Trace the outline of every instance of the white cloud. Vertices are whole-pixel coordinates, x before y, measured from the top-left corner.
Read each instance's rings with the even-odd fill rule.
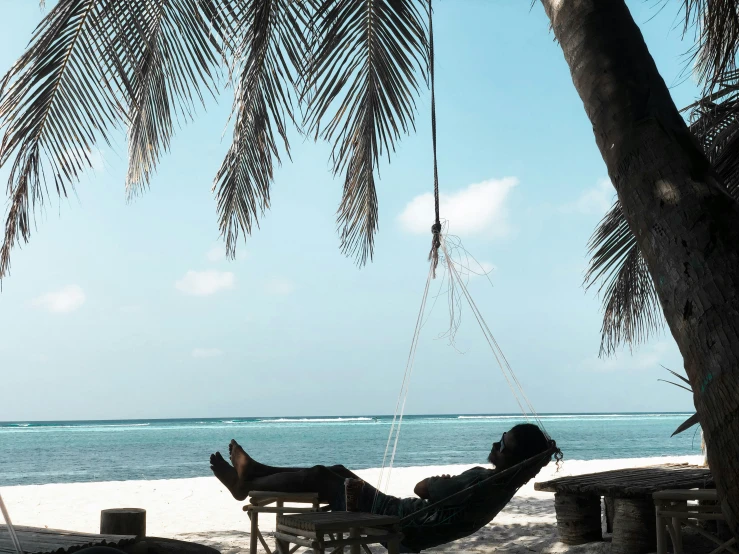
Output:
[[[213,245],[206,254],[206,259],[213,263],[222,261],[226,259],[226,252],[225,245],[220,242]],[[235,259],[238,260],[243,260],[247,258],[248,252],[243,248],[237,248]]]
[[[565,213],[578,213],[586,215],[595,215],[602,216],[612,206],[616,192],[609,179],[600,179],[595,186],[588,189],[579,197],[577,201],[567,204],[561,207],[561,211]]]
[[[192,358],[210,358],[222,356],[223,352],[219,349],[215,348],[197,348],[192,351]]]
[[[470,260],[469,271],[470,278],[485,277],[486,275],[490,277],[492,272],[494,272],[497,268],[494,264],[484,261],[478,263]]]
[[[207,253],[206,256],[207,260],[212,262],[216,262],[220,261],[224,259],[226,254],[224,245],[220,244],[214,244]]]
[[[449,222],[451,232],[467,235],[480,234],[494,237],[506,235],[510,231],[507,219],[506,201],[511,190],[518,185],[518,178],[509,177],[501,179],[492,179],[471,185],[454,193],[440,195],[440,215]],[[434,200],[431,192],[416,197],[408,203],[404,210],[397,218],[406,231],[416,234],[429,234],[434,218]]]
[[[296,288],[295,284],[291,281],[283,278],[276,278],[269,281],[266,285],[266,291],[270,294],[281,296],[285,296],[291,294]]]
[[[96,172],[101,172],[105,170],[105,159],[101,150],[97,148],[93,148],[88,150],[80,147],[67,150],[68,157],[76,155],[85,162],[82,163],[87,164],[89,160],[89,167]]]
[[[77,285],[68,285],[57,291],[50,292],[34,299],[31,304],[54,313],[65,313],[74,311],[83,305],[86,298],[83,289]]]
[[[580,365],[582,369],[595,372],[606,372],[639,371],[650,370],[658,367],[664,360],[670,349],[670,345],[666,342],[658,342],[652,345],[645,346],[630,356],[627,350],[620,356],[615,356],[601,359],[595,356],[582,361]]]
[[[200,296],[211,295],[221,290],[233,288],[236,280],[235,275],[231,272],[222,272],[213,270],[199,271],[190,270],[179,280],[175,282],[175,288],[185,294]]]

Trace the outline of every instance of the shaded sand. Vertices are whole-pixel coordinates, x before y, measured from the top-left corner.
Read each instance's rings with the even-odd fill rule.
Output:
[[[214,477],[187,479],[82,483],[6,487],[1,490],[14,524],[65,529],[94,533],[99,532],[100,510],[108,508],[135,507],[147,509],[147,535],[188,540],[213,546],[225,554],[248,552],[249,536],[249,522],[241,506]],[[433,550],[451,552],[565,553],[607,553],[611,550],[608,541],[575,547],[567,547],[558,542],[552,494],[534,491],[531,480],[492,523],[470,537]],[[543,481],[556,477],[671,462],[699,464],[703,459],[699,456],[617,460],[566,461],[557,475],[553,462],[541,472],[534,481]],[[425,477],[447,473],[456,474],[474,465],[397,468],[393,470],[389,493],[399,496],[413,496],[413,486]],[[379,469],[369,469],[356,472],[371,484],[377,484]],[[263,515],[260,519],[260,529],[267,532],[274,530],[274,516]]]

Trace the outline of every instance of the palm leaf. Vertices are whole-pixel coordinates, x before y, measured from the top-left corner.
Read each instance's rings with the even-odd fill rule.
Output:
[[[373,257],[374,234],[378,227],[378,206],[374,175],[381,155],[394,151],[396,141],[414,127],[415,97],[419,91],[418,73],[425,79],[428,60],[427,27],[427,4],[412,0],[326,0],[316,12],[311,22],[319,37],[304,84],[304,97],[308,102],[306,125],[312,133],[333,143],[332,159],[334,174],[344,173],[343,197],[337,215],[343,253],[355,256],[360,266]]]
[[[659,330],[662,324],[661,309],[654,285],[645,262],[639,251],[635,237],[629,228],[623,213],[620,202],[616,201],[611,209],[603,219],[591,238],[589,245],[591,257],[590,265],[586,273],[584,283],[587,290],[597,282],[601,282],[598,292],[603,296],[603,306],[604,316],[601,331],[600,355],[612,355],[620,344],[634,345],[645,341],[652,332]]]
[[[690,382],[687,378],[687,377],[683,376],[672,370],[660,364],[661,366],[662,367],[676,377],[681,380],[690,387]],[[691,391],[692,393],[692,389],[690,389]]]
[[[140,32],[142,36],[141,50],[135,54],[136,65],[133,69],[132,83],[133,95],[129,115],[129,166],[126,182],[127,193],[132,195],[149,185],[152,172],[162,152],[168,150],[175,122],[191,119],[196,103],[203,103],[202,86],[206,88],[212,95],[215,91],[218,64],[223,53],[223,42],[231,35],[230,20],[227,13],[221,13],[221,8],[215,0],[129,0],[128,11],[144,15]],[[129,8],[134,2],[140,4],[135,11]],[[131,45],[135,37],[131,36],[125,45]]]
[[[700,423],[700,421],[697,413],[695,413],[678,427],[672,434],[671,436],[674,436],[686,430],[695,425]]]
[[[738,72],[733,72],[725,76],[720,84],[720,90],[689,107],[692,111],[690,130],[700,143],[706,155],[729,192],[735,199],[739,200],[739,93]]]
[[[254,224],[258,225],[258,217],[269,207],[274,161],[280,162],[280,158],[275,133],[280,136],[288,157],[290,153],[287,132],[288,121],[294,121],[292,91],[302,75],[308,48],[307,34],[310,2],[295,2],[291,0],[247,0],[238,15],[241,39],[237,54],[237,63],[240,75],[236,89],[233,110],[236,115],[231,146],[216,176],[215,183],[220,230],[225,239],[228,254],[233,257],[240,230],[249,235]]]
[[[77,181],[81,172],[91,165],[90,153],[98,135],[108,142],[110,129],[115,126],[123,104],[122,99],[130,89],[124,73],[116,70],[116,66],[126,64],[125,56],[116,51],[117,34],[122,27],[116,19],[122,13],[113,0],[60,0],[39,25],[28,49],[0,82],[0,126],[4,132],[0,153],[0,165],[4,166],[14,156],[8,183],[9,207],[6,218],[4,239],[0,252],[0,278],[7,274],[10,266],[10,251],[18,240],[28,241],[34,208],[46,198],[46,174],[50,175],[58,194],[66,195],[68,187]]]
[[[694,49],[695,65],[695,71],[700,81],[705,84],[707,90],[712,90],[722,79],[726,75],[736,69],[736,55],[739,50],[739,11],[736,0],[683,0],[683,7],[685,11],[685,31],[691,28],[695,29],[696,39],[696,45]]]
[[[4,133],[0,154],[0,167],[11,161],[8,186],[9,200],[3,243],[0,249],[0,278],[6,275],[10,266],[10,251],[19,240],[28,241],[34,212],[47,198],[47,175],[58,193],[63,195],[78,182],[81,173],[91,166],[91,152],[100,140],[110,143],[110,133],[129,118],[131,123],[131,165],[128,182],[137,185],[146,182],[162,147],[166,149],[172,129],[172,112],[178,104],[185,111],[202,82],[211,83],[210,68],[216,63],[219,47],[216,38],[222,30],[215,0],[60,0],[38,26],[27,50],[0,82],[0,126]]]

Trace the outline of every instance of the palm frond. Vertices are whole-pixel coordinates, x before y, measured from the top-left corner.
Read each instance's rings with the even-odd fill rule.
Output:
[[[677,387],[692,393],[692,389],[689,388],[683,385],[670,381],[663,379],[658,379],[657,381],[666,383],[671,384]]]
[[[688,378],[668,368],[661,364],[660,364],[662,368],[669,372],[676,377],[685,383],[689,387],[691,386],[689,381]],[[692,389],[688,389],[691,391],[692,393]]]
[[[695,425],[700,423],[700,421],[697,412],[685,421],[673,432],[671,436],[674,436],[686,430]]]
[[[703,150],[730,194],[739,201],[739,84],[737,80],[739,73],[735,72],[725,77],[720,90],[709,97],[705,98],[693,105],[692,120],[690,130],[702,146]]]
[[[117,33],[122,27],[116,19],[121,11],[113,0],[60,0],[39,25],[27,50],[0,82],[0,127],[4,132],[0,153],[0,167],[16,156],[10,167],[8,188],[9,206],[6,218],[4,239],[0,252],[0,278],[6,275],[10,266],[10,251],[19,240],[28,241],[34,208],[42,203],[47,196],[46,177],[48,173],[59,195],[66,195],[67,189],[77,181],[82,171],[91,165],[90,153],[99,135],[107,142],[111,128],[115,127],[126,101],[125,97],[130,88],[124,72],[115,69],[127,63],[123,53],[117,51]]]
[[[191,119],[197,103],[203,104],[202,87],[214,94],[218,75],[217,67],[223,54],[223,44],[232,33],[230,15],[221,11],[220,1],[214,0],[128,0],[126,11],[141,21],[130,21],[129,26],[140,25],[138,32],[143,40],[134,58],[136,62],[131,80],[133,95],[129,116],[129,167],[126,180],[126,190],[130,197],[149,184],[152,172],[162,152],[168,150],[175,121]],[[125,45],[131,47],[136,36],[128,36]]]
[[[685,11],[685,29],[694,28],[696,41],[695,52],[695,70],[700,81],[705,84],[707,92],[712,90],[727,73],[736,70],[736,56],[739,49],[739,4],[734,0],[683,0],[683,7]]]
[[[214,186],[216,192],[220,231],[226,242],[228,255],[234,256],[239,232],[250,233],[253,225],[258,225],[258,217],[270,206],[270,186],[273,179],[274,161],[281,162],[275,133],[281,138],[287,155],[290,155],[287,133],[288,122],[294,121],[293,92],[303,72],[308,46],[307,34],[310,2],[295,2],[291,0],[248,0],[238,15],[241,39],[237,54],[240,76],[236,88],[233,110],[236,115],[231,146],[216,176]]]
[[[317,138],[321,137],[333,143],[332,158],[334,174],[345,173],[342,199],[338,213],[338,223],[343,253],[354,256],[360,266],[373,257],[374,234],[378,227],[378,205],[374,174],[381,156],[390,154],[401,134],[415,128],[415,96],[419,91],[419,73],[425,80],[428,61],[427,23],[427,5],[417,0],[332,0],[323,2],[312,21],[319,38],[305,82],[304,98],[309,93],[306,121],[308,128]]]
[[[612,355],[621,344],[635,345],[645,341],[651,333],[659,330],[663,324],[661,309],[653,282],[645,262],[639,251],[635,237],[629,228],[622,210],[620,202],[616,201],[611,209],[602,220],[589,242],[590,264],[585,276],[584,283],[587,290],[597,282],[601,282],[598,292],[602,294],[604,315],[601,331],[600,355]]]
[[[4,133],[0,148],[0,167],[11,161],[8,186],[9,204],[0,256],[0,279],[9,271],[11,249],[20,240],[28,242],[35,210],[48,199],[47,176],[59,195],[64,195],[77,183],[82,172],[91,166],[91,153],[100,140],[110,144],[111,132],[127,121],[131,124],[131,163],[128,182],[133,186],[146,183],[162,148],[166,149],[172,132],[173,113],[179,108],[184,114],[188,111],[202,84],[213,85],[211,69],[217,64],[224,28],[217,0],[60,0],[38,26],[27,50],[0,82],[0,126]]]

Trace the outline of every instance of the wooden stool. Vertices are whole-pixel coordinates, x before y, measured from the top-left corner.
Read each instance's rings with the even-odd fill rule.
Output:
[[[249,499],[250,503],[242,508],[251,520],[250,543],[250,554],[257,554],[258,542],[260,542],[268,554],[274,554],[266,542],[258,526],[259,513],[273,513],[278,515],[291,514],[298,514],[318,511],[326,508],[321,508],[317,493],[287,493],[263,491],[251,491]],[[285,503],[298,504],[309,504],[311,507],[303,507],[285,506]]]
[[[736,538],[724,541],[701,528],[697,523],[698,520],[705,520],[726,521],[717,500],[717,494],[715,489],[706,489],[702,490],[670,490],[660,491],[653,494],[656,515],[657,537],[657,554],[667,554],[667,534],[669,533],[675,554],[683,554],[682,541],[682,525],[690,527],[719,546],[711,554],[725,551],[734,554],[739,554],[736,549],[731,547],[736,543]],[[688,501],[711,501],[715,504],[688,504]]]
[[[398,554],[402,535],[399,531],[400,518],[359,512],[318,512],[295,515],[278,515],[275,536],[279,554],[289,554],[301,546],[313,549],[315,554],[325,554],[328,549],[329,554],[342,553],[345,547],[349,545],[351,554],[360,554],[362,547],[366,553],[371,554],[368,545],[385,543],[389,554]],[[290,551],[290,543],[297,545]]]

